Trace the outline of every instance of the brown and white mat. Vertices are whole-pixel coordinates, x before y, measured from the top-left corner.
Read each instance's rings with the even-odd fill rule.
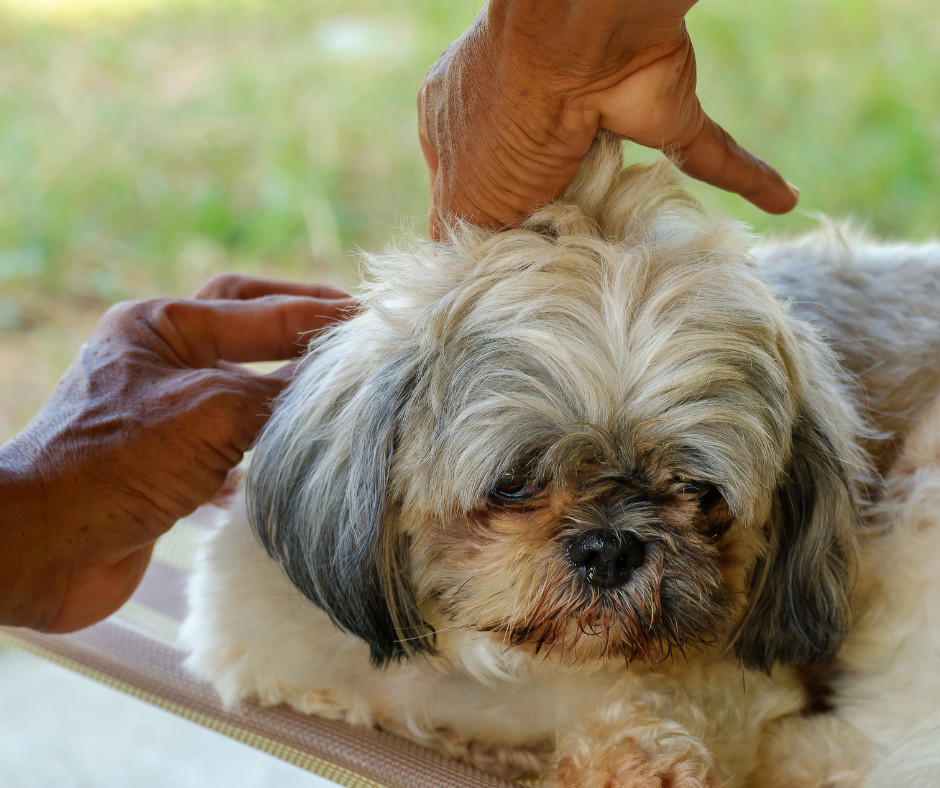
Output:
[[[199,533],[212,526],[218,510],[206,506],[178,524],[158,542],[150,568],[133,598],[109,620],[74,634],[55,636],[20,629],[0,628],[0,641],[22,648],[252,746],[348,788],[513,788],[513,784],[481,773],[384,732],[301,714],[284,707],[266,708],[243,706],[229,712],[223,709],[213,689],[189,676],[182,668],[183,655],[176,642],[177,629],[187,610],[184,589]]]

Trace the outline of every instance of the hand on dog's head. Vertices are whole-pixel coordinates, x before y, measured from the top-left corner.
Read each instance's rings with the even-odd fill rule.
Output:
[[[422,242],[369,259],[371,278],[362,315],[335,329],[310,355],[258,441],[248,475],[249,506],[255,530],[296,587],[344,628],[368,642],[375,664],[440,648],[436,632],[473,630],[519,651],[567,663],[608,659],[658,661],[672,654],[733,649],[750,667],[816,663],[833,655],[848,624],[848,596],[864,462],[855,442],[861,425],[841,384],[832,355],[808,326],[789,313],[760,278],[747,252],[748,236],[734,222],[709,220],[678,186],[669,164],[621,171],[620,142],[601,137],[563,199],[534,213],[520,228],[494,232],[458,223],[440,245]]]

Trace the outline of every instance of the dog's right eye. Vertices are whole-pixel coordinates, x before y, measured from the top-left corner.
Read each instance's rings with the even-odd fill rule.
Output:
[[[527,500],[538,494],[543,486],[537,481],[520,474],[509,473],[502,476],[497,482],[490,497],[498,502],[518,502]]]

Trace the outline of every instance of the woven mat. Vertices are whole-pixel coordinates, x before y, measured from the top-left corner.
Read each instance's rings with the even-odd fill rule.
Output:
[[[513,784],[484,774],[384,732],[301,714],[286,707],[260,708],[246,705],[225,712],[212,687],[189,676],[181,667],[184,656],[176,642],[179,623],[186,615],[185,583],[200,532],[213,526],[218,510],[206,506],[178,524],[157,543],[152,562],[139,589],[128,603],[106,621],[71,635],[46,635],[22,629],[0,628],[0,641],[22,648],[252,746],[348,788],[513,788]]]

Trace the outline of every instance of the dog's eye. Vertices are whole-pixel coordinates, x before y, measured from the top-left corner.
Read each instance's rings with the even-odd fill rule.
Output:
[[[701,509],[706,512],[710,511],[723,498],[720,490],[711,483],[695,480],[689,477],[682,476],[678,476],[673,479],[674,484],[678,485],[680,489],[680,494],[695,496]]]
[[[706,482],[698,481],[686,476],[676,476],[673,481],[680,487],[681,494],[701,496],[705,494],[711,489],[711,485]]]
[[[506,473],[498,480],[490,496],[500,502],[512,502],[528,500],[536,495],[542,490],[542,486],[538,481],[517,473]]]

